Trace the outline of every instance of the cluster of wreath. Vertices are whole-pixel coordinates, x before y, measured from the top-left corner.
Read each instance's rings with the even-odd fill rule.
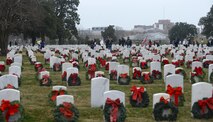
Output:
[[[109,76],[110,74],[110,80],[117,80],[117,70],[111,70]]]
[[[67,91],[62,89],[58,89],[60,90],[53,90],[48,94],[49,102],[50,104],[55,105],[56,97],[60,95],[66,95],[67,93]]]
[[[145,74],[146,73],[142,74],[141,79],[140,78],[141,83],[146,84],[150,84],[154,82],[154,80],[153,76],[149,73]]]
[[[153,112],[154,117],[156,121],[176,121],[178,112],[178,108],[173,104],[172,103],[165,100],[162,100],[162,97],[161,100],[161,101],[155,104]],[[171,113],[165,114],[163,114],[165,110],[170,110]]]
[[[186,77],[186,73],[183,68],[179,68],[181,67],[177,68],[176,67],[175,74],[179,74],[183,76],[185,79]]]
[[[48,77],[50,76],[44,75],[40,81],[40,86],[51,86],[52,84],[52,80]]]
[[[194,71],[192,72],[191,73],[191,80],[190,78],[192,85],[194,83],[201,82],[205,77],[206,73],[204,71],[201,67],[195,67]]]
[[[0,112],[0,122],[6,122],[10,121],[15,122],[21,122],[23,120],[24,116],[24,109],[22,105],[21,105],[19,101],[15,101],[11,102],[7,100],[3,100],[1,101]]]
[[[203,118],[208,119],[213,117],[213,106],[212,108],[213,102],[213,97],[211,98],[205,98],[201,100],[199,100],[193,104],[191,112],[192,112],[194,118],[201,119]]]
[[[78,109],[71,103],[65,102],[64,103],[58,106],[57,105],[54,111],[54,118],[56,122],[77,122],[79,117],[79,113]]]
[[[74,73],[70,75],[68,79],[68,86],[77,86],[81,85],[81,80],[77,73]]]
[[[53,66],[53,71],[61,71],[62,67],[63,66],[59,63],[55,63]]]
[[[161,72],[157,70],[152,70],[152,77],[155,79],[159,79],[157,80],[162,79],[162,72]]]
[[[138,87],[134,86],[131,88],[132,95],[131,93],[130,99],[130,103],[132,106],[133,107],[147,107],[149,104],[149,97],[147,91],[145,91],[144,87],[136,88]]]
[[[118,78],[118,84],[123,85],[129,85],[129,84],[131,80],[130,76],[126,73],[122,74],[120,74]]]
[[[123,104],[123,103],[120,102],[120,99],[112,100],[109,98],[107,98],[104,108],[104,110],[103,110],[105,122],[125,122],[126,116],[126,110]]]

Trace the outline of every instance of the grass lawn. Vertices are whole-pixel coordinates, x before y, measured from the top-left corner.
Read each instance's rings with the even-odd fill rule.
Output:
[[[21,86],[19,89],[21,92],[21,102],[24,107],[25,111],[24,120],[23,122],[54,122],[53,113],[54,106],[51,106],[48,101],[48,95],[53,87],[45,87],[39,86],[39,82],[35,78],[36,73],[34,69],[34,65],[31,65],[24,51],[23,54],[23,69],[22,73]],[[110,80],[110,90],[119,90],[126,93],[126,105],[127,115],[126,122],[146,122],[154,121],[152,114],[152,96],[156,93],[165,92],[165,86],[163,80],[155,80],[153,84],[143,84],[138,80],[132,80],[130,84],[125,86],[117,85],[116,81]],[[68,94],[73,95],[75,100],[75,104],[79,110],[80,114],[79,122],[103,122],[103,113],[101,108],[90,108],[90,90],[91,88],[89,80],[86,80],[85,75],[86,72],[82,65],[80,65],[80,77],[82,82],[81,86],[68,86]],[[213,119],[208,120],[204,120],[192,119],[190,110],[191,104],[191,84],[189,81],[189,73],[192,69],[185,69],[188,77],[184,81],[184,90],[185,102],[183,107],[179,107],[179,111],[177,121],[183,122],[200,121],[213,121]],[[140,86],[144,86],[147,90],[150,100],[149,106],[146,108],[132,108],[129,102],[130,90],[132,85]],[[44,65],[47,70],[50,71],[50,76],[53,82],[53,85],[66,85],[66,83],[61,81],[61,72],[53,72],[52,70],[48,69],[49,65]],[[43,54],[39,53],[36,53],[37,60],[44,64]],[[5,61],[5,57],[0,57],[0,59]],[[108,78],[109,77],[104,69],[100,69],[104,71]],[[130,75],[132,71],[132,68],[130,68]],[[8,70],[8,66],[6,72],[3,73],[6,74]],[[150,71],[148,69],[142,71]],[[205,80],[207,80],[207,74],[206,76]],[[205,69],[206,73],[207,73],[207,69]],[[172,57],[167,57],[170,59]],[[82,64],[82,62],[79,63]]]

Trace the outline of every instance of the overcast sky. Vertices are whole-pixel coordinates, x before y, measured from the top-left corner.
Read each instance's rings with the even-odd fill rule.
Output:
[[[78,8],[78,12],[80,16],[81,21],[78,27],[85,29],[93,27],[100,27],[104,26],[113,25],[123,27],[123,29],[132,29],[136,25],[152,25],[160,19],[169,19],[173,22],[186,22],[190,24],[195,24],[197,27],[200,17],[206,16],[207,12],[209,12],[211,7],[213,3],[213,0],[80,0],[80,4]]]

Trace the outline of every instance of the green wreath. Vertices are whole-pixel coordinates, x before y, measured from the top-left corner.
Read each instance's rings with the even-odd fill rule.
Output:
[[[61,71],[62,67],[60,64],[58,68],[54,63],[53,67],[53,71]]]
[[[52,84],[52,80],[50,78],[46,79],[42,78],[40,81],[40,86],[51,86]],[[44,80],[49,80],[44,84],[43,85]]]
[[[142,94],[141,92],[142,101],[140,102],[136,100],[134,100],[132,99],[133,93],[130,97],[130,103],[132,106],[133,107],[147,107],[149,104],[149,97],[147,92],[145,90]]]
[[[191,78],[190,79],[192,84],[199,82],[200,82],[204,79],[200,76],[191,76]]]
[[[108,74],[110,75],[110,80],[117,80],[117,71],[116,74],[111,74],[113,73]]]
[[[79,112],[77,108],[71,103],[64,103],[60,105],[55,108],[54,112],[53,116],[54,114],[54,118],[56,122],[77,122],[79,117]],[[67,109],[72,114],[71,117],[66,117],[61,111],[61,109]],[[69,105],[64,105],[64,104],[68,104]],[[65,106],[69,106],[68,108]]]
[[[52,91],[48,94],[48,100],[49,100],[49,102],[51,105],[55,105],[56,96],[55,98],[52,98],[54,94],[54,90]],[[60,89],[58,90],[57,97],[58,95],[67,95],[68,94],[66,90],[62,90]],[[63,91],[61,92],[61,91]],[[64,92],[62,93],[62,92]]]
[[[184,106],[184,103],[185,99],[183,94],[182,93],[179,97],[178,95],[178,106]],[[174,98],[172,95],[170,99],[171,103],[173,103],[175,106],[175,99],[172,99],[172,96]]]
[[[177,119],[178,109],[175,105],[170,102],[166,103],[162,101],[160,102],[155,104],[153,112],[155,120],[158,121],[175,121]],[[163,115],[163,111],[166,110],[168,110],[169,109],[171,113],[170,113],[167,115]]]
[[[19,106],[17,114],[13,115],[13,119],[16,119],[13,121],[18,122],[22,122],[24,118],[24,109],[22,105],[21,105],[19,101],[14,101],[9,103],[11,104],[9,105],[13,105],[18,104]],[[0,110],[0,122],[7,122],[5,116],[5,112],[4,112]],[[15,117],[16,116],[18,117]]]
[[[208,119],[213,117],[213,111],[208,107],[206,107],[207,111],[206,109],[207,112],[203,113],[204,114],[201,113],[202,111],[198,104],[198,102],[195,102],[192,107],[191,113],[192,113],[194,118],[201,119],[203,118]],[[203,100],[207,99],[208,98],[204,98]]]
[[[132,81],[131,80],[130,76],[125,76],[127,77],[123,78],[119,76],[118,79],[118,84],[121,85],[130,85],[128,84]]]
[[[186,72],[182,69],[178,68],[180,69],[176,69],[175,74],[179,74],[183,76],[185,80],[186,76]]]
[[[79,76],[78,76],[75,83],[73,83],[73,78],[71,77],[68,78],[68,86],[80,86],[81,84],[81,80]]]
[[[155,72],[153,69],[152,74],[153,79],[159,80],[162,79],[162,72],[157,71],[159,72]],[[153,71],[154,71],[154,72],[153,73]]]
[[[150,75],[149,76],[149,80],[145,80],[144,76],[142,75],[140,79],[141,83],[144,84],[150,84],[154,82],[154,78]]]
[[[120,103],[120,105],[118,107],[118,112],[117,121],[115,122],[125,122],[126,116],[126,110],[123,104],[124,103]],[[112,108],[112,106],[111,105],[105,104],[103,112],[104,112],[104,114],[105,122],[110,122],[110,116]]]

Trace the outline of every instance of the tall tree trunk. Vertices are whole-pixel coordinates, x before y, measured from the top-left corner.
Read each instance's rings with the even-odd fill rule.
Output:
[[[0,43],[1,55],[6,56],[7,54],[8,41],[9,33],[8,35],[7,31],[0,31]]]

